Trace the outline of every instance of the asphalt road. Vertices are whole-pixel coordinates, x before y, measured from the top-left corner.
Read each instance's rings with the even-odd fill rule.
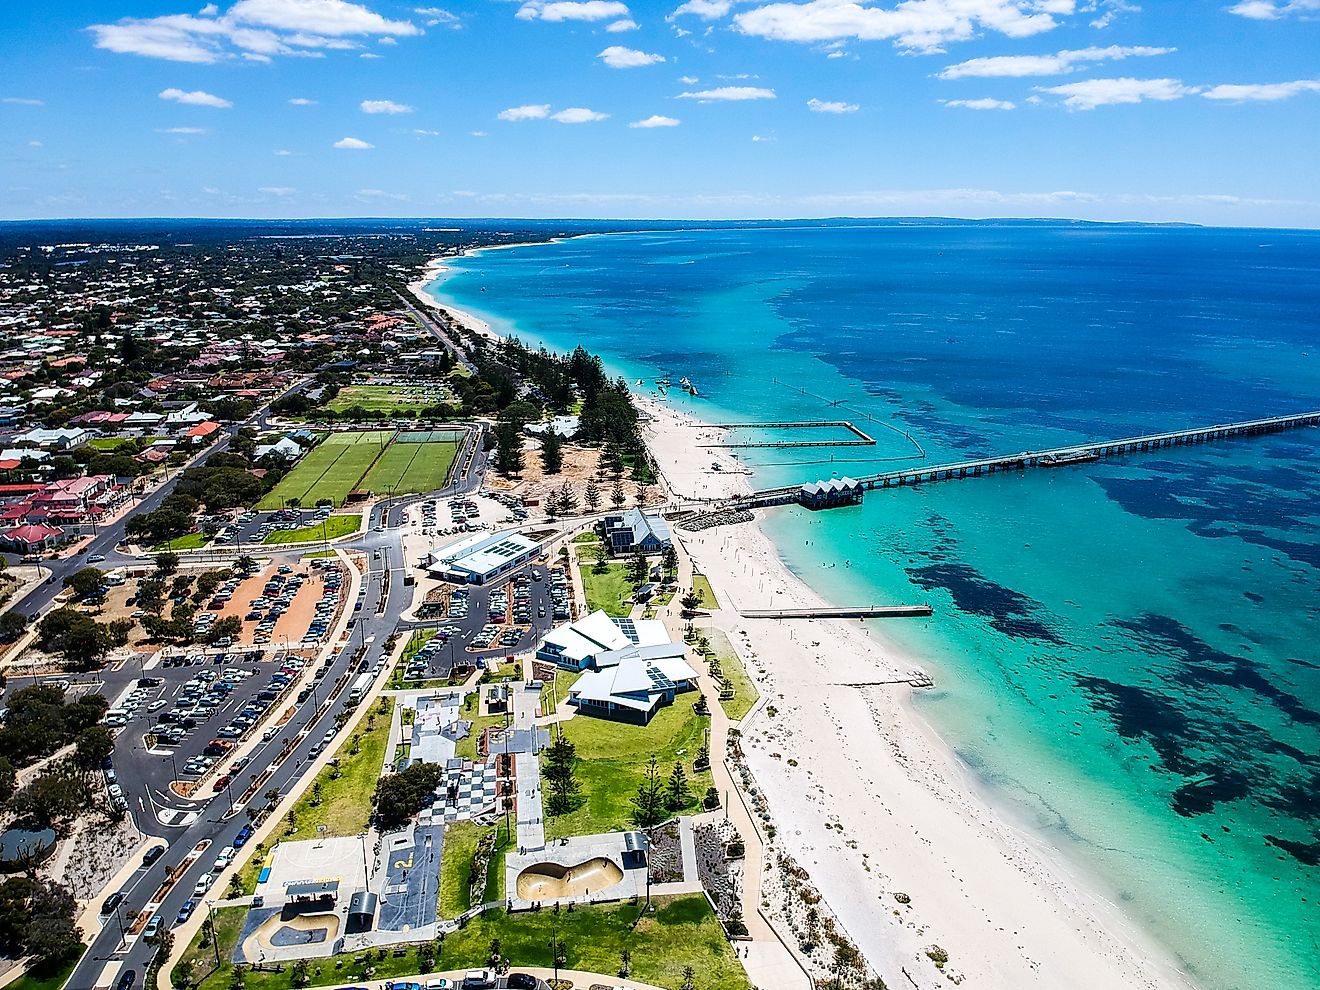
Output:
[[[398,625],[402,612],[410,606],[414,587],[405,585],[399,526],[403,511],[414,502],[477,490],[486,469],[486,455],[478,449],[467,472],[442,491],[381,502],[372,508],[361,544],[364,549],[382,548],[382,558],[371,560],[371,568],[363,584],[365,600],[346,646],[333,658],[331,670],[321,683],[328,687],[349,670],[350,659],[362,642],[369,647],[358,670],[370,668],[381,655],[383,642]],[[178,865],[190,849],[206,840],[211,845],[177,882],[158,910],[164,924],[171,925],[182,904],[190,898],[198,878],[209,870],[222,847],[231,844],[248,819],[244,812],[224,818],[228,802],[222,799],[208,804],[174,801],[171,806],[185,813],[198,812],[195,822],[174,826],[161,824],[155,815],[130,805],[140,830],[165,839],[170,849],[149,868],[139,869],[125,889],[126,899],[118,913],[128,920],[136,917],[165,878],[165,864]],[[335,714],[346,707],[346,690],[328,709],[317,712],[310,700],[297,708],[293,718],[274,739],[255,748],[242,774],[262,773],[277,760],[285,738],[297,737],[296,746],[261,789],[287,792],[311,761],[311,750],[328,726],[335,725]],[[68,990],[92,990],[109,959],[121,961],[121,972],[134,970],[138,987],[155,949],[139,939],[124,947],[117,921],[110,917],[67,983]],[[123,520],[97,538],[112,547],[122,536]],[[138,511],[147,511],[167,494],[167,488],[144,500]],[[462,469],[469,445],[475,442],[470,436],[457,462]],[[383,591],[386,566],[391,570],[387,591]],[[387,528],[378,534],[373,528],[383,521]],[[58,585],[46,585],[37,590],[58,589]],[[220,898],[224,891],[215,890],[214,899]],[[223,449],[221,441],[210,450]],[[31,611],[34,600],[24,604]],[[89,552],[105,552],[94,546]]]

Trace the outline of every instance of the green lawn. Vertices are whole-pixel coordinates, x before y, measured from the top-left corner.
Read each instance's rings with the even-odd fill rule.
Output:
[[[634,589],[626,577],[626,564],[608,564],[605,574],[596,574],[594,564],[583,562],[580,567],[588,612],[603,608],[609,616],[625,617],[630,614],[630,606],[624,602],[632,596]]]
[[[444,487],[459,448],[457,442],[435,441],[420,443],[393,443],[366,477],[363,486],[378,494],[421,493],[433,491]]]
[[[721,706],[730,720],[739,721],[749,712],[759,698],[759,693],[726,635],[720,630],[712,629],[701,634],[707,636],[711,648],[719,662],[721,671],[727,687],[733,687],[734,693],[732,698],[719,698]]]
[[[98,437],[89,441],[86,445],[99,452],[111,452],[128,443],[139,443],[143,449],[164,438],[156,436],[139,438],[117,437]]]
[[[708,578],[704,575],[699,573],[693,573],[693,590],[701,594],[703,598],[702,608],[706,610],[718,610],[720,606]]]
[[[443,402],[452,400],[453,394],[446,388],[429,388],[422,386],[359,385],[343,386],[326,408],[336,412],[342,412],[353,407],[360,407],[369,412],[383,412],[400,414]]]
[[[82,957],[84,952],[79,952],[66,962],[50,966],[37,966],[30,969],[7,986],[14,990],[60,990]]]
[[[322,521],[291,530],[277,530],[270,533],[263,539],[263,544],[288,544],[318,542],[325,540],[331,540],[354,533],[361,527],[361,516],[357,514],[335,514]]]
[[[469,821],[452,824],[444,835],[439,897],[439,916],[443,919],[454,919],[472,907],[470,898],[471,864],[479,841],[484,835],[493,831],[493,827],[483,827]],[[487,895],[491,891],[488,882]]]
[[[643,771],[650,757],[656,755],[663,780],[667,781],[676,760],[683,761],[691,798],[687,806],[674,814],[695,812],[712,780],[709,771],[694,776],[691,765],[703,743],[709,719],[698,717],[691,709],[698,696],[695,691],[679,695],[674,704],[659,711],[648,726],[636,726],[580,715],[562,724],[565,733],[575,746],[579,760],[577,771],[584,798],[579,807],[567,815],[547,819],[546,833],[549,838],[631,829],[632,801],[643,779]]]
[[[348,493],[358,487],[363,477],[382,453],[392,435],[392,431],[353,431],[331,434],[306,454],[295,466],[258,504],[259,509],[281,508],[291,499],[298,499],[301,505],[311,506],[321,499],[330,498],[336,506],[342,504]]]
[[[200,532],[189,533],[153,547],[153,551],[173,551],[199,549],[207,544],[210,538],[207,534]]]
[[[557,913],[551,910],[512,914],[497,909],[472,920],[465,928],[445,936],[436,966],[440,970],[461,970],[486,964],[491,938],[500,938],[503,952],[514,966],[552,966],[552,939],[557,938],[570,968],[600,973],[607,978],[618,971],[623,950],[631,953],[632,978],[671,990],[681,989],[685,967],[694,969],[696,990],[749,990],[750,984],[703,895],[653,898],[654,912],[638,919],[643,906],[626,903],[588,907]],[[312,961],[311,987],[360,985],[398,977],[418,975],[418,953],[413,947],[398,957],[386,948],[373,953],[349,953]],[[207,976],[198,984],[199,990],[229,990],[232,982],[227,961],[214,971],[214,949],[200,946],[200,933],[183,955],[193,963],[195,976]],[[228,960],[238,940],[244,908],[224,908],[216,912],[220,959]],[[250,970],[244,973],[246,990],[286,990],[291,984],[288,969],[280,973]],[[370,981],[362,975],[367,965],[375,969]]]
[[[311,559],[330,558],[337,556],[335,549],[324,549],[308,552],[302,554],[302,559],[307,560]]]

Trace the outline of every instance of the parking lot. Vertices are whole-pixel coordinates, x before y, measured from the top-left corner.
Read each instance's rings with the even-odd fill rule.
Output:
[[[244,578],[233,577],[222,584],[199,617],[210,615],[219,618],[234,616],[242,621],[242,629],[237,642],[253,645],[315,643],[324,638],[341,603],[343,571],[336,561],[327,558],[295,563],[275,563]]]
[[[132,768],[124,777],[164,793],[175,780],[186,793],[189,784],[200,786],[193,799],[203,800],[224,789],[229,779],[204,780],[214,767],[244,740],[259,734],[268,739],[278,734],[277,722],[285,710],[307,699],[314,689],[311,685],[295,693],[290,688],[310,660],[291,651],[266,654],[250,652],[209,655],[199,653],[169,658],[169,664],[152,670],[121,692],[106,715],[105,724],[119,730],[114,760],[116,769]],[[239,771],[241,764],[228,768],[228,775]]]

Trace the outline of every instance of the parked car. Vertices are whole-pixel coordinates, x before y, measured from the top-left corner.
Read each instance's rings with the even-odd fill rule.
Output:
[[[162,920],[159,915],[153,915],[149,920],[143,929],[141,938],[149,940],[157,935],[161,926]]]
[[[196,907],[196,902],[190,898],[181,906],[176,918],[175,926],[184,924],[190,917]]]
[[[510,973],[507,978],[506,985],[510,990],[535,990],[539,986],[539,982],[536,978],[529,974],[523,973]]]
[[[101,916],[107,916],[113,913],[120,904],[124,902],[125,896],[122,892],[116,892],[107,897],[100,910]]]
[[[154,846],[142,856],[142,863],[143,867],[147,867],[151,865],[164,854],[165,846]]]

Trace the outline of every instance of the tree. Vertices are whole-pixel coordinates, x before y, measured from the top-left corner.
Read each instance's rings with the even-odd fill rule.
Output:
[[[516,477],[521,475],[524,467],[520,429],[515,422],[503,422],[497,425],[495,432],[496,445],[495,462],[496,470],[507,477]]]
[[[628,579],[635,586],[639,586],[646,582],[649,571],[649,565],[646,553],[638,546],[630,556],[627,572]]]
[[[57,765],[39,776],[15,794],[11,801],[11,808],[19,817],[28,819],[40,827],[63,831],[65,827],[85,806],[90,796],[86,785],[76,774],[70,773],[63,765]]]
[[[175,574],[177,572],[179,564],[179,555],[172,551],[164,551],[157,554],[155,558],[156,571],[160,576],[165,577]]]
[[[672,543],[664,548],[661,559],[662,567],[667,576],[671,577],[675,575],[678,569],[678,558],[676,550]]]
[[[703,603],[704,599],[703,593],[693,588],[680,599],[680,603],[684,617],[691,617],[700,608]]]
[[[671,811],[678,811],[685,807],[691,798],[686,775],[681,762],[676,760],[667,785],[665,799],[666,807]]]
[[[379,827],[385,831],[403,824],[424,807],[432,798],[433,793],[444,779],[444,769],[437,764],[422,762],[378,780],[374,796],[375,813]]]
[[[617,510],[622,508],[626,502],[626,495],[621,481],[616,478],[611,490],[610,498],[612,506]]]
[[[113,619],[105,626],[108,643],[112,647],[122,647],[128,644],[130,636],[135,624],[134,620],[130,618]]]
[[[616,482],[622,478],[625,466],[622,454],[617,445],[611,444],[606,449],[602,459],[604,466]]]
[[[584,492],[584,499],[589,512],[593,513],[597,512],[600,506],[602,499],[601,491],[594,480],[588,480]]]
[[[242,630],[242,620],[237,616],[227,616],[214,623],[206,638],[209,643],[215,643],[227,637],[232,640],[239,636]]]
[[[110,646],[109,637],[106,629],[90,617],[68,608],[61,608],[47,614],[38,625],[39,643],[43,650],[60,655],[72,668],[82,670],[92,669],[98,666]]]
[[[306,958],[300,958],[295,961],[291,969],[291,982],[294,987],[305,987],[309,985],[311,981],[310,964]]]
[[[559,502],[561,509],[561,514],[567,515],[572,513],[578,506],[578,499],[570,483],[566,481],[563,486],[559,489]]]
[[[562,439],[554,429],[550,427],[542,436],[541,456],[543,471],[546,475],[558,474],[562,469]]]
[[[8,801],[14,793],[16,788],[16,771],[12,762],[6,757],[0,755],[0,804]]]
[[[644,484],[638,482],[636,490],[636,503],[638,507],[644,506],[648,500],[648,487]]]
[[[258,566],[257,560],[253,557],[249,555],[242,555],[234,562],[234,569],[246,573],[256,570]]]
[[[663,819],[664,801],[664,787],[656,757],[652,756],[644,771],[643,780],[633,801],[633,819],[636,825],[642,828],[648,828],[660,823]]]
[[[23,614],[11,611],[0,614],[0,642],[14,642],[28,629],[29,621]]]
[[[588,548],[587,555],[594,559],[595,563],[593,567],[593,572],[599,575],[607,573],[608,569],[607,559],[608,557],[608,551],[603,541],[599,541]]]
[[[95,567],[85,567],[65,577],[63,582],[65,587],[71,588],[76,599],[83,601],[93,601],[102,598],[105,576],[103,572]]]
[[[172,984],[181,990],[189,990],[193,987],[195,982],[194,965],[193,960],[189,958],[183,958],[174,968],[172,974]]]
[[[561,815],[573,811],[580,793],[580,785],[575,774],[577,759],[574,744],[561,733],[554,743],[545,751],[542,774],[546,783],[548,800],[547,809],[551,815]]]
[[[105,759],[112,755],[114,748],[114,737],[105,725],[93,725],[80,732],[75,740],[75,751],[71,758],[73,765],[78,769],[86,773],[95,772],[101,768]]]

